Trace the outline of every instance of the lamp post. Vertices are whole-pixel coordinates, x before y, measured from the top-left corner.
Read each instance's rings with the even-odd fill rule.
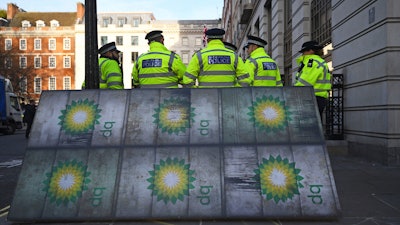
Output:
[[[85,0],[85,89],[99,89],[99,77],[98,58],[98,54],[97,21],[97,11],[96,0]]]

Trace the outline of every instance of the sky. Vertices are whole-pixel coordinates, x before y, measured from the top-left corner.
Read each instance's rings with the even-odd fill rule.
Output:
[[[108,0],[97,0],[97,13],[108,12],[152,12],[157,20],[199,20],[218,19],[222,17],[222,13],[224,0],[116,0],[112,1]],[[77,2],[85,3],[85,0],[0,0],[0,9],[7,9],[7,3],[14,3],[19,7],[29,12],[76,12],[76,8]]]

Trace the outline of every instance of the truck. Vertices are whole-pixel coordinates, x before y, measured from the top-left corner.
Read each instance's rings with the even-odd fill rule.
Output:
[[[18,96],[14,93],[12,85],[10,80],[0,75],[0,133],[7,134],[14,134],[17,129],[22,129],[23,125],[23,113],[21,107],[19,103]]]

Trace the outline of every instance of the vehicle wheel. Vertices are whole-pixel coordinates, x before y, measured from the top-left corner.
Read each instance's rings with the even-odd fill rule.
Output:
[[[16,130],[16,124],[14,123],[10,123],[7,127],[7,131],[6,129],[5,134],[10,135],[14,134]]]

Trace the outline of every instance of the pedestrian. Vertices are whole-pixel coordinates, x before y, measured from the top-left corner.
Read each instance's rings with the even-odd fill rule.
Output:
[[[265,48],[267,41],[255,36],[247,35],[248,41],[245,47],[249,56],[246,60],[245,64],[246,68],[250,75],[253,81],[252,86],[262,86],[273,87],[282,86],[281,76],[279,68],[274,60],[266,53]]]
[[[309,41],[304,43],[303,44],[301,49],[299,52],[303,54],[296,59],[299,66],[298,72],[296,76],[296,80],[294,86],[312,86],[316,97],[318,108],[321,119],[322,119],[322,114],[325,108],[327,103],[328,93],[331,89],[331,76],[328,65],[322,57],[323,53],[322,51],[323,47],[319,45],[317,41]]]
[[[247,87],[252,83],[249,75],[245,68],[243,60],[234,52],[226,48],[222,40],[225,33],[223,29],[214,28],[206,31],[207,43],[207,47],[197,52],[192,56],[183,79],[184,87],[196,87],[196,80],[198,87],[207,88],[233,87],[237,86],[240,87]]]
[[[27,124],[26,132],[25,133],[25,137],[28,138],[29,138],[30,133],[34,118],[36,111],[36,107],[35,102],[34,100],[30,100],[29,105],[28,103],[25,107],[25,111],[23,117],[24,115],[24,120]]]
[[[115,47],[115,42],[111,42],[102,46],[98,51],[100,55],[99,61],[100,85],[100,89],[124,89],[123,81],[123,77],[121,68],[119,65],[119,55],[120,51]]]
[[[132,83],[135,88],[178,88],[182,81],[186,68],[182,61],[180,56],[174,52],[167,49],[164,45],[164,37],[161,30],[155,30],[148,33],[144,38],[147,39],[150,48],[148,52],[140,55],[133,67],[132,72]]]

